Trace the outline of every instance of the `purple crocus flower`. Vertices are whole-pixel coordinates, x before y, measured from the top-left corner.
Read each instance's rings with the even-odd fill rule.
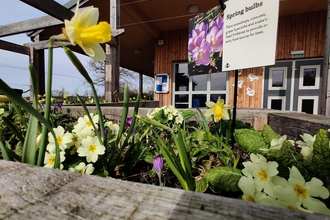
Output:
[[[197,66],[204,65],[204,66],[208,66],[209,65],[211,61],[210,57],[211,53],[210,48],[210,44],[207,42],[205,40],[201,47],[197,48],[194,50],[193,59],[195,62]]]
[[[125,125],[128,126],[130,126],[132,122],[132,117],[128,117],[130,118],[127,118]]]
[[[207,36],[206,39],[207,43],[208,41],[210,45],[210,51],[213,52],[219,52],[223,47],[223,29],[219,30],[217,26],[214,26],[210,31]]]
[[[60,109],[61,111],[62,109],[62,103],[58,103],[57,105],[56,103],[56,107]]]
[[[158,176],[160,177],[162,169],[163,169],[164,161],[162,157],[155,157],[153,160],[153,167]]]
[[[193,38],[194,37],[190,38],[189,37],[188,44],[188,53],[189,55],[193,55],[194,51],[195,51],[195,49],[200,47],[204,41],[205,36],[204,35],[204,31],[203,34],[200,35]]]

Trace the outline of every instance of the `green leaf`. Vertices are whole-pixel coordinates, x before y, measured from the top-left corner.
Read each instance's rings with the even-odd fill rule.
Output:
[[[199,177],[195,180],[196,187],[195,190],[196,192],[200,192],[202,193],[206,191],[208,187],[208,181],[205,179],[207,178]]]
[[[329,139],[327,135],[327,131],[322,129],[317,133],[315,141],[313,145],[313,151],[311,167],[313,175],[313,176],[318,178],[322,180],[325,186],[329,189],[330,189],[330,177],[329,173],[330,169],[330,156]]]
[[[265,142],[263,137],[262,137],[261,133],[253,129],[235,129],[235,135],[236,141],[238,144],[240,146],[251,153],[260,154],[264,155],[265,153],[266,152],[262,150],[264,149],[268,149],[269,147],[269,145]]]
[[[281,148],[279,149],[270,149],[267,154],[266,157],[268,161],[276,161],[279,165],[278,169],[279,173],[279,177],[280,176],[284,178],[288,178],[289,176],[289,168],[295,165],[304,177],[306,181],[310,179],[310,177],[305,167],[303,161],[303,157],[301,153],[296,152],[292,144],[288,141],[284,141]]]
[[[153,164],[153,154],[152,153],[148,151],[148,152],[145,153],[144,160],[148,163]]]
[[[216,191],[222,191],[220,190],[230,191],[234,192],[241,191],[238,185],[239,180],[242,176],[242,174],[240,170],[235,168],[223,166],[219,166],[221,167],[216,167],[209,170],[205,172],[204,176],[207,181],[211,184],[212,188]]]
[[[261,132],[264,139],[266,143],[270,146],[273,139],[277,139],[281,138],[281,135],[277,134],[269,125],[265,124]]]
[[[12,160],[7,152],[7,148],[9,150],[11,150],[4,146],[4,145],[0,139],[0,148],[2,155],[2,156],[4,159],[5,160],[10,161]]]
[[[5,124],[16,137],[19,141],[23,143],[24,141],[24,137],[22,135],[11,121],[10,121],[5,117],[2,118],[4,124]]]
[[[77,57],[69,48],[64,45],[62,45],[63,48],[68,57],[80,73],[86,80],[89,84],[93,84],[93,82],[88,73],[80,61]]]
[[[203,125],[206,131],[209,132],[210,130],[209,126],[204,115],[200,109],[198,107],[197,110],[199,113],[203,123]]]
[[[24,140],[23,148],[22,161],[23,163],[34,164],[36,163],[36,154],[37,156],[36,149],[36,144],[38,133],[38,120],[35,116],[31,115],[30,118],[27,130],[26,137],[25,142]],[[38,98],[37,75],[35,70],[33,66],[29,65],[30,75],[31,75],[32,83],[34,89],[33,106],[36,110],[37,108],[38,102]]]
[[[184,120],[187,120],[194,116],[194,115],[197,113],[191,110],[179,110],[179,111],[182,115]]]

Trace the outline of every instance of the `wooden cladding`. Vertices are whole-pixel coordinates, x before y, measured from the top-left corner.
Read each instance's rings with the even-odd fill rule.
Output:
[[[242,80],[243,82],[241,86],[241,88],[238,88],[237,93],[237,107],[242,108],[261,108],[262,104],[262,88],[263,74],[263,70],[262,66],[257,68],[251,68],[242,70],[241,74],[238,76],[238,80]],[[234,71],[230,71],[229,80],[229,97],[228,104],[233,105],[234,105],[234,83],[235,75]],[[255,79],[252,82],[250,79],[249,74],[253,75]]]
[[[185,30],[180,30],[164,32],[161,33],[161,39],[164,40],[164,44],[160,47],[157,43],[158,39],[155,41],[155,46],[154,72],[155,74],[164,73],[169,73],[169,93],[165,94],[155,94],[155,100],[159,100],[159,106],[170,105],[172,102],[172,96],[173,68],[173,61],[188,61],[188,29],[183,29]]]
[[[304,58],[323,57],[324,53],[326,29],[327,11],[319,11],[317,12],[312,12],[308,13],[285,16],[280,17],[278,23],[278,31],[276,53],[276,60],[291,59],[291,51],[304,50]]]
[[[283,60],[292,59],[291,51],[303,50],[305,58],[324,57],[324,50],[326,30],[327,10],[307,13],[284,16],[279,17],[276,51],[276,60]],[[159,46],[156,39],[155,46],[154,73],[169,73],[170,78],[169,89],[170,93],[166,94],[155,94],[155,100],[159,100],[160,106],[168,105],[172,104],[172,93],[173,61],[180,61],[187,62],[188,58],[187,54],[188,38],[188,29],[182,30],[170,31],[161,33],[161,39],[164,40],[164,46]],[[262,97],[263,67],[244,69],[238,79],[244,81],[242,88],[238,89],[237,107],[244,108],[262,108]],[[232,71],[229,78],[229,98],[228,103],[233,104],[234,87],[232,86],[234,82],[234,72]],[[250,73],[260,78],[251,82],[248,76]],[[253,96],[247,95],[247,87],[255,91]],[[250,55],[253,56],[253,50]]]

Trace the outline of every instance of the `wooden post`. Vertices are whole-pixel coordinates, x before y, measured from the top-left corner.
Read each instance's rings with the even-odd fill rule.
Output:
[[[45,61],[44,50],[36,50],[32,47],[30,47],[30,64],[35,68],[37,75],[38,85],[37,83],[38,89],[38,94],[45,94]],[[32,83],[30,83],[30,100],[33,100],[34,88],[32,87]]]
[[[119,50],[120,52],[119,43],[119,38],[117,35],[116,39],[117,43],[116,47],[106,44],[106,57],[105,78],[105,99],[111,102],[114,101],[113,96],[113,92],[115,91],[119,91]],[[110,0],[110,23],[112,30],[113,31],[117,30],[117,28],[119,25],[119,21],[120,17],[119,12],[119,0]]]
[[[321,93],[320,114],[323,115],[330,116],[330,76],[329,78],[330,70],[330,65],[329,67],[330,57],[329,55],[330,51],[330,0],[328,0],[327,20],[326,25],[325,47],[324,54],[324,62],[323,67],[322,82]]]
[[[139,73],[139,93],[141,94],[141,98],[143,98],[143,73]]]

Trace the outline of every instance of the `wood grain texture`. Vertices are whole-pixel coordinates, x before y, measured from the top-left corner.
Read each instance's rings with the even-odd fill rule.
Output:
[[[326,215],[312,214],[267,206],[208,194],[189,192],[183,190],[156,186],[100,177],[76,174],[65,171],[32,166],[25,164],[0,160],[0,213],[1,219],[32,219],[36,220],[41,219],[122,219],[215,219],[330,219]]]
[[[299,138],[301,134],[307,133],[311,135],[315,135],[321,128],[325,130],[330,129],[330,116],[315,115],[303,113],[295,112],[277,112],[275,113],[268,113],[268,124],[272,127],[274,131],[282,135],[287,135],[288,139],[293,138]],[[330,139],[330,134],[329,137]]]

